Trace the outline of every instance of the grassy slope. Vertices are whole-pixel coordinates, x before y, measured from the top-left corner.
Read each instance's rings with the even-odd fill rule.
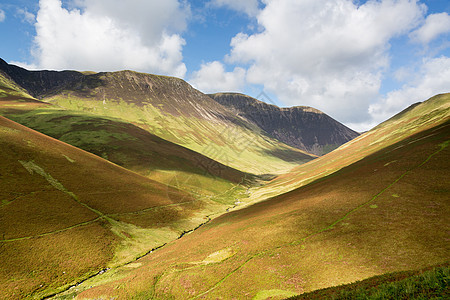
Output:
[[[81,81],[67,86],[44,97],[45,101],[73,110],[84,111],[103,116],[115,117],[134,124],[164,139],[183,146],[209,157],[221,163],[242,171],[255,174],[274,173],[282,173],[301,163],[309,161],[315,157],[266,136],[258,127],[239,118],[207,96],[196,90],[180,79],[139,73],[127,71],[110,73],[100,73],[87,76]]]
[[[42,296],[57,291],[59,287],[72,283],[81,278],[97,272],[102,268],[120,265],[137,257],[156,247],[176,238],[185,231],[193,228],[206,221],[204,217],[213,208],[185,193],[148,179],[93,155],[29,129],[0,116],[0,223],[0,294],[3,299],[11,299]]]
[[[196,231],[140,260],[130,269],[122,269],[100,276],[68,293],[73,296],[80,292],[79,298],[116,296],[120,298],[165,299],[172,297],[176,299],[217,299],[242,298],[265,299],[270,296],[276,299],[328,287],[352,282],[385,273],[422,268],[448,261],[449,246],[448,237],[450,209],[448,203],[450,188],[448,178],[450,147],[450,121],[442,123],[438,121],[436,125],[424,123],[423,130],[391,142],[389,146],[374,151],[361,160],[346,167],[331,175],[277,197],[219,217]],[[416,122],[421,122],[431,115],[422,115]],[[395,120],[391,124],[398,125],[402,120]],[[380,130],[387,130],[385,123]],[[349,148],[359,145],[355,142]]]
[[[450,94],[442,94],[434,97],[420,104],[415,105],[381,124],[375,128],[342,146],[336,150],[324,156],[314,160],[308,163],[297,167],[273,180],[268,184],[260,188],[256,188],[252,190],[252,195],[248,202],[258,202],[287,192],[305,185],[313,181],[333,173],[342,168],[360,160],[365,157],[396,143],[416,133],[427,129],[442,123],[450,119]]]

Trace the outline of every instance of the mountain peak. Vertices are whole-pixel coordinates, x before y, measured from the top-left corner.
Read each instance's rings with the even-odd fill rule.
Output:
[[[325,113],[315,108],[308,106],[295,106],[291,107],[284,107],[278,108],[282,111],[287,111],[298,110],[307,113],[324,114],[326,114]]]

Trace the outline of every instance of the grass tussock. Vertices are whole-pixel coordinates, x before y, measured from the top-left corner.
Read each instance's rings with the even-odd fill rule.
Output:
[[[437,267],[430,269],[419,271],[402,272],[382,275],[351,284],[324,289],[301,295],[288,298],[290,300],[313,299],[329,299],[336,300],[359,299],[370,299],[374,300],[383,299],[448,299],[450,296],[449,282],[450,278],[450,269],[448,264],[446,265]]]

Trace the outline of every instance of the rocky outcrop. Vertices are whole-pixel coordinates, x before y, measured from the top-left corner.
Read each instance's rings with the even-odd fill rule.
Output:
[[[287,108],[283,108],[263,102],[248,96],[236,93],[219,93],[208,95],[213,99],[224,106],[230,109],[240,116],[254,123],[271,136],[289,145],[316,155],[323,155],[333,150],[343,144],[357,137],[359,134],[320,111],[311,107],[301,106]]]

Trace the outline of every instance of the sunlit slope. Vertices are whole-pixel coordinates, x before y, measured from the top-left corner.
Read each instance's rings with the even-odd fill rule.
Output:
[[[314,156],[293,148],[267,136],[259,127],[240,118],[204,94],[196,90],[183,80],[175,78],[138,73],[130,71],[122,71],[111,73],[101,73],[85,76],[79,81],[68,84],[49,94],[43,95],[43,100],[70,109],[106,116],[118,118],[136,125],[164,139],[183,146],[209,157],[221,163],[242,171],[256,174],[273,173],[282,173],[300,164],[312,160]]]
[[[0,262],[0,294],[2,299],[13,299],[44,296],[57,291],[59,287],[75,283],[80,279],[96,273],[104,268],[123,264],[181,235],[184,231],[191,230],[206,220],[205,216],[215,211],[215,204],[195,199],[189,194],[156,182],[111,163],[103,159],[34,131],[0,116]]]
[[[138,261],[135,270],[124,269],[102,275],[67,293],[72,296],[79,294],[79,299],[105,297],[157,299],[265,299],[271,296],[278,299],[322,288],[348,283],[386,273],[405,270],[418,269],[448,261],[450,250],[448,235],[450,224],[450,183],[447,178],[450,167],[450,123],[448,121],[415,134],[370,154],[363,159],[340,170],[332,175],[277,197],[222,216],[179,240]]]
[[[0,102],[0,114],[23,125],[97,155],[135,172],[162,183],[171,185],[193,193],[195,197],[208,199],[225,204],[234,204],[236,197],[242,197],[247,185],[254,180],[254,176],[239,171],[219,163],[205,156],[183,147],[162,139],[139,127],[116,118],[101,116],[86,112],[70,111],[35,99],[16,88],[10,88],[6,77],[0,75]]]
[[[431,98],[428,100],[414,105],[359,137],[351,141],[330,153],[311,162],[300,166],[288,173],[280,176],[262,188],[258,188],[252,191],[251,201],[260,201],[289,191],[307,184],[317,179],[333,173],[342,168],[360,160],[373,153],[400,141],[412,135],[443,123],[450,119],[450,94],[442,94]]]

